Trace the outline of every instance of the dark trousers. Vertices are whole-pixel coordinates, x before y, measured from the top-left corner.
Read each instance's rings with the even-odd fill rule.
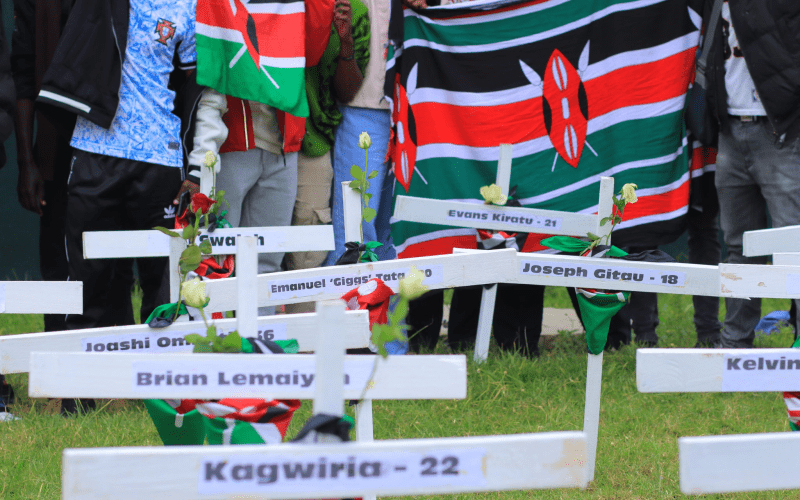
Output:
[[[118,283],[127,281],[132,274],[132,260],[84,259],[82,232],[87,231],[138,230],[151,229],[156,226],[174,226],[174,213],[169,215],[165,209],[172,206],[172,201],[182,182],[182,169],[106,156],[75,150],[68,186],[66,233],[70,280],[82,281],[84,289],[84,314],[67,316],[67,328],[72,329],[112,326],[118,322],[120,302],[130,303],[130,287],[125,298],[126,290]],[[167,258],[137,259],[140,283],[143,291],[142,317],[147,317],[158,304],[156,296],[167,264]]]
[[[709,202],[704,204],[702,212],[691,208],[688,214],[688,254],[690,263],[695,264],[718,265],[721,258],[721,246],[719,240],[719,225],[718,221],[719,209],[718,205],[714,199],[713,203]],[[719,341],[722,325],[719,319],[719,298],[708,296],[693,296],[694,314],[694,322],[698,344],[712,344]]]
[[[493,335],[503,350],[518,351],[530,356],[539,355],[538,344],[541,332],[544,294],[544,286],[500,284],[497,294],[493,319]],[[462,350],[475,343],[483,286],[455,288],[451,304],[448,331],[448,345],[455,350]],[[434,290],[411,302],[407,322],[410,327],[410,347],[417,352],[422,347],[433,349],[438,341],[439,333],[442,322],[442,310],[443,290]]]
[[[646,292],[632,292],[628,303],[613,316],[610,323],[606,348],[618,348],[622,345],[631,344],[631,328],[635,334],[637,342],[657,344],[658,338],[655,330],[659,323],[657,303],[657,294]],[[625,249],[630,253],[635,253],[652,249],[652,247],[631,247]]]

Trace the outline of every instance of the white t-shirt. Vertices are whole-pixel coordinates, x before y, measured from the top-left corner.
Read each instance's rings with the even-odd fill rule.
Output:
[[[738,116],[766,116],[766,112],[763,106],[744,59],[732,24],[728,2],[726,0],[722,7],[723,35],[725,39],[725,82],[728,98],[727,102],[728,108],[728,114]]]
[[[71,142],[72,147],[86,151],[116,157],[181,168],[183,163],[180,133],[180,120],[173,112],[175,94],[167,88],[169,76],[173,69],[173,54],[177,51],[182,66],[193,67],[196,61],[195,34],[196,0],[131,0],[130,5],[127,44],[122,71],[118,108],[110,128],[105,129],[81,117],[77,120]]]

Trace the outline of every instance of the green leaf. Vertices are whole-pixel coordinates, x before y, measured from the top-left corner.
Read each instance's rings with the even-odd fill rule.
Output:
[[[229,348],[235,348],[239,350],[234,352],[241,351],[241,338],[237,331],[231,331],[222,341],[222,346]]]
[[[174,231],[173,231],[161,226],[157,226],[153,228],[153,229],[157,230],[171,237],[180,238],[181,238],[181,235]]]
[[[369,179],[373,179],[374,178],[378,175],[378,171],[376,170],[371,172],[370,172],[367,178]]]
[[[354,164],[351,168],[350,172],[352,177],[357,180],[360,180],[364,178],[364,173],[362,169],[358,166]]]
[[[186,343],[187,342],[191,344],[196,344],[200,342],[204,342],[207,343],[207,338],[203,337],[198,334],[189,334],[185,336]]]
[[[216,330],[216,326],[212,324],[208,326],[207,331],[206,339],[214,339],[217,337]]]
[[[609,217],[605,217],[600,220],[600,224],[601,226],[607,224],[611,219],[610,215]]]
[[[370,222],[374,219],[377,213],[375,209],[369,207],[365,207],[362,212],[362,216],[364,220],[365,221],[369,223]]]
[[[200,250],[203,254],[211,254],[213,250],[212,251],[212,246],[210,240],[206,239],[201,242],[199,246]]]
[[[364,198],[366,203],[368,203],[372,196],[372,194],[367,192],[363,193],[363,195]]]
[[[179,262],[181,273],[185,274],[194,270],[198,267],[202,259],[201,251],[199,247],[193,245],[186,248],[182,253]]]
[[[595,241],[600,239],[600,237],[591,232],[588,232],[587,235],[590,239],[590,240]]]
[[[615,215],[614,218],[614,225],[616,225],[622,222],[622,220],[621,216],[617,215]]]
[[[187,225],[187,226],[183,228],[182,235],[183,239],[192,241],[193,240],[194,240],[195,235],[195,231],[193,226],[191,225]]]
[[[349,186],[350,187],[360,193],[363,191],[361,191],[362,185],[362,181],[358,179],[357,179],[350,181]]]
[[[207,343],[199,343],[194,345],[196,346],[193,348],[193,352],[196,353],[209,353],[213,352],[211,345]]]

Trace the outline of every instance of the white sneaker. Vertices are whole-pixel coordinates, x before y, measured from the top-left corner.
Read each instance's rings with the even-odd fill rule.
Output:
[[[0,411],[0,422],[21,420],[21,418],[16,416],[11,413],[6,411],[2,411],[1,413]]]

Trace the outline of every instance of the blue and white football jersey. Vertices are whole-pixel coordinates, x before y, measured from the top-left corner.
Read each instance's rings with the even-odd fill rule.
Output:
[[[77,149],[110,156],[176,167],[182,167],[182,156],[179,118],[173,114],[175,93],[167,89],[169,76],[173,69],[173,55],[177,51],[182,69],[194,68],[196,61],[195,30],[196,0],[131,0],[127,43],[122,70],[119,105],[110,129],[105,129],[81,117],[77,120],[71,143]]]

